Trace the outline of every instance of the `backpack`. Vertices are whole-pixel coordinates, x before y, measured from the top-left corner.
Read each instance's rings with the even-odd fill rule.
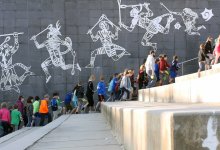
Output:
[[[58,110],[58,106],[57,101],[54,97],[51,101],[51,105],[52,111],[54,111]]]
[[[70,104],[71,100],[72,100],[72,96],[73,96],[72,92],[68,92],[65,97],[64,103],[66,104]]]
[[[113,88],[114,80],[112,79],[110,83],[108,88],[108,92],[113,92]]]
[[[79,86],[76,90],[76,94],[77,98],[83,98],[84,96],[84,88],[81,86]]]

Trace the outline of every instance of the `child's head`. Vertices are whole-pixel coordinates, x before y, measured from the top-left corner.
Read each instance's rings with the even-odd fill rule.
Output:
[[[27,103],[32,103],[33,101],[33,97],[31,96],[29,96],[27,100]]]
[[[167,55],[164,55],[164,60],[168,61],[166,60],[168,59]]]
[[[155,63],[158,64],[159,62],[159,58],[156,58]]]
[[[58,92],[54,92],[53,94],[53,98],[58,98],[59,97],[59,93]]]
[[[38,101],[40,100],[39,96],[35,96],[35,100]]]
[[[174,55],[173,57],[173,61],[174,60],[178,61],[178,56]]]
[[[162,54],[159,55],[159,60],[163,59],[164,57],[164,55]]]
[[[200,44],[200,50],[204,50],[205,48],[205,44]]]
[[[50,97],[47,93],[45,96],[44,94],[44,99],[47,100],[49,100]]]
[[[95,81],[95,77],[96,76],[92,75],[89,77],[89,81]]]
[[[104,81],[104,76],[102,74],[100,77],[101,82],[102,81]]]
[[[7,104],[8,103],[4,102],[1,104],[1,108],[7,108]]]
[[[23,96],[19,96],[18,100],[19,100],[23,102],[24,101],[24,97]]]
[[[18,105],[16,104],[14,104],[14,109],[18,109]]]

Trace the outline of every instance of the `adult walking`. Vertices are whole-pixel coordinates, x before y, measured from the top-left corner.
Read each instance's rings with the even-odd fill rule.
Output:
[[[93,98],[94,92],[94,87],[93,83],[95,80],[95,76],[93,75],[91,75],[88,81],[87,86],[86,96],[89,104],[88,105],[87,107],[89,108],[89,111],[92,111],[94,107],[94,102]]]
[[[148,84],[147,88],[150,88],[155,86],[157,78],[156,78],[154,70],[155,70],[155,57],[154,59],[155,55],[155,51],[151,50],[147,58],[145,65],[145,69],[148,76]]]

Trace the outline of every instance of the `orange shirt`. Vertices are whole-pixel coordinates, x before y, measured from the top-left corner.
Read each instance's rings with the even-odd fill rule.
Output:
[[[39,113],[48,113],[49,111],[48,107],[48,103],[47,100],[41,100],[40,104]]]

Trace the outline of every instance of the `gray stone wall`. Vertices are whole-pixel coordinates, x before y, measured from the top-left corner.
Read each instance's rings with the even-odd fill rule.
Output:
[[[33,95],[37,95],[41,96],[46,93],[51,93],[58,90],[63,98],[65,93],[71,90],[76,83],[81,79],[85,85],[90,74],[95,74],[98,80],[99,76],[103,73],[107,82],[110,75],[116,72],[120,72],[126,68],[134,68],[137,74],[140,65],[147,54],[152,47],[145,47],[141,45],[141,40],[147,30],[135,26],[134,32],[129,32],[122,27],[119,33],[119,37],[114,43],[123,47],[132,55],[124,57],[115,62],[106,55],[97,56],[94,69],[88,69],[84,67],[90,63],[90,55],[92,51],[102,46],[101,41],[93,42],[91,38],[87,33],[90,28],[96,23],[103,13],[117,26],[119,21],[118,6],[117,0],[0,0],[0,34],[6,34],[16,32],[24,32],[24,35],[19,35],[19,42],[20,46],[18,51],[13,56],[13,63],[22,63],[27,66],[31,66],[31,70],[36,75],[27,77],[20,87],[20,94],[26,96]],[[173,17],[177,19],[171,23],[169,34],[165,34],[157,33],[150,41],[158,43],[158,49],[157,54],[164,53],[168,54],[171,62],[172,55],[177,54],[180,58],[180,62],[197,56],[198,47],[200,43],[205,41],[207,36],[210,35],[217,37],[219,29],[219,25],[220,4],[219,0],[165,0],[161,1],[157,0],[149,0],[150,5],[149,8],[153,11],[154,15],[151,19],[169,12],[159,4],[163,2],[171,11],[182,12],[184,8],[190,8],[198,14],[199,18],[196,22],[197,27],[201,25],[206,26],[206,30],[201,29],[199,32],[202,36],[194,35],[189,35],[184,31],[185,27],[180,17]],[[82,68],[81,72],[77,71],[73,77],[71,74],[71,69],[65,71],[52,65],[48,68],[53,78],[46,84],[45,75],[41,67],[41,63],[50,56],[46,48],[37,49],[34,43],[30,38],[46,28],[50,24],[55,25],[58,19],[60,21],[62,37],[60,38],[71,37],[73,44],[72,48],[76,51],[77,57],[77,61]],[[13,90],[0,92],[0,100],[15,100],[19,94]],[[214,16],[207,22],[203,19],[200,13],[206,8],[213,9]],[[185,72],[191,72],[197,70],[197,62],[184,66]],[[122,4],[137,4],[147,2],[142,0],[135,1],[133,0],[122,1]],[[130,24],[129,19],[129,11],[125,11],[128,15],[121,17],[125,20],[126,24]],[[177,21],[181,22],[182,28],[175,30],[174,26]],[[72,59],[70,55],[64,55],[65,62],[71,62]],[[43,42],[47,34],[43,34],[38,37],[39,42]],[[166,26],[166,19],[162,19],[161,25]],[[4,39],[0,37],[1,44]]]

